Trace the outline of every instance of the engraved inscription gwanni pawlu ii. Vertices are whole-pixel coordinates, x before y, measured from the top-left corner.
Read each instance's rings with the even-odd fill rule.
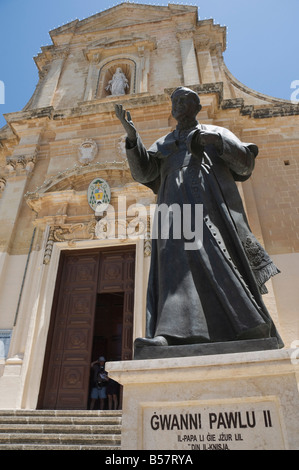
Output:
[[[197,450],[216,450],[275,449],[285,449],[284,437],[281,428],[279,415],[276,404],[274,399],[261,400],[254,398],[246,403],[231,399],[225,400],[221,403],[212,402],[194,402],[187,405],[178,402],[175,406],[170,405],[144,408],[144,426],[143,430],[144,448],[151,446],[156,449],[160,449],[160,443],[168,449]]]

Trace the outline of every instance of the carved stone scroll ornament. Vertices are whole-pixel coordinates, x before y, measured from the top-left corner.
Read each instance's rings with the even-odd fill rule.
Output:
[[[144,256],[147,257],[151,255],[150,217],[145,221],[143,217],[138,217],[137,212],[135,217],[131,217],[126,220],[121,219],[115,220],[113,216],[110,220],[107,216],[98,221],[92,220],[87,223],[67,224],[59,226],[51,226],[46,244],[43,261],[43,264],[48,265],[50,262],[54,244],[56,242],[68,242],[69,246],[75,246],[77,242],[96,239],[101,240],[115,238],[122,239],[139,237],[144,237]]]
[[[48,239],[46,245],[43,261],[43,264],[48,265],[50,262],[54,244],[56,242],[65,242],[67,241],[70,246],[74,246],[78,241],[91,240],[94,238],[96,221],[92,220],[86,224],[82,223],[72,224],[60,226],[52,226],[49,231]]]
[[[64,226],[55,228],[54,233],[54,240],[58,242],[68,241],[70,245],[74,245],[76,242],[84,240],[92,240],[94,237],[95,221],[92,221],[87,224],[81,223]],[[77,237],[73,235],[77,232]]]

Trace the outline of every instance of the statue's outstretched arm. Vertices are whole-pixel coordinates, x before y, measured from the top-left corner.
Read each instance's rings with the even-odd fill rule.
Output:
[[[144,146],[131,118],[130,113],[125,110],[122,105],[115,105],[115,111],[116,115],[122,124],[127,134],[126,149],[127,156],[132,176],[137,181],[141,183],[148,183],[156,179],[160,173],[160,169],[158,160],[152,152],[148,152]]]

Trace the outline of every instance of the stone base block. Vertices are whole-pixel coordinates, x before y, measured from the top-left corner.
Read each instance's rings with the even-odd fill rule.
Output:
[[[293,350],[285,350],[261,351],[207,356],[143,360],[107,363],[106,367],[111,377],[123,385],[123,405],[122,450],[179,450],[183,451],[206,450],[299,450],[299,397],[296,376],[298,372],[298,361],[294,361]]]
[[[134,352],[134,360],[147,359],[169,358],[174,357],[184,357],[223,354],[268,350],[278,349],[278,343],[276,338],[269,338],[265,339],[246,340],[226,342],[208,343],[166,346],[151,346],[135,347]]]

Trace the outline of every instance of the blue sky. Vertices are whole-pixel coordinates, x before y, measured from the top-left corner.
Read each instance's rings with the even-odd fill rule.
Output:
[[[186,2],[155,0],[131,2],[155,5],[165,5],[172,3],[198,6],[200,19],[213,18],[215,22],[228,27],[228,38],[227,50],[224,55],[225,62],[232,74],[241,82],[257,91],[279,98],[291,99],[291,83],[299,79],[298,41],[299,0],[196,0]],[[19,111],[26,105],[33,93],[38,80],[37,68],[32,58],[40,52],[40,47],[51,43],[49,31],[76,18],[81,19],[85,18],[123,2],[115,0],[108,1],[98,0],[0,0],[0,83],[4,84],[5,92],[5,103],[0,105],[0,128],[5,124],[4,113]]]

